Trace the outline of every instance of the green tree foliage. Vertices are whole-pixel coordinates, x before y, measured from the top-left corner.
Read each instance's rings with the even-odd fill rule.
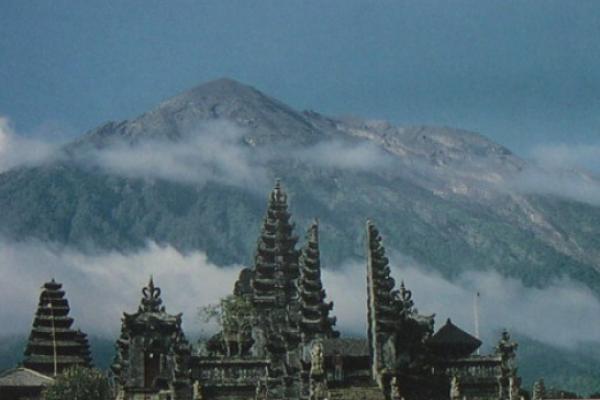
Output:
[[[65,371],[57,377],[54,383],[44,391],[44,400],[109,400],[111,396],[109,384],[105,375],[98,370],[81,367],[73,367]]]
[[[220,326],[222,330],[222,334],[223,344],[226,351],[227,355],[232,355],[231,342],[239,343],[243,342],[245,336],[249,335],[251,326],[253,311],[252,305],[249,300],[241,296],[230,295],[221,299],[218,304],[213,304],[201,307],[199,313],[204,322],[216,321]],[[237,346],[237,352],[241,354],[242,348]]]

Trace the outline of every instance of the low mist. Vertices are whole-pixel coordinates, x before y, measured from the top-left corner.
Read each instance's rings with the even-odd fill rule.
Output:
[[[150,243],[141,251],[129,254],[114,252],[92,255],[35,242],[17,243],[0,240],[0,269],[3,279],[0,283],[0,301],[5,305],[0,311],[0,319],[11,322],[0,327],[0,335],[25,334],[29,331],[37,304],[40,286],[53,277],[64,285],[76,325],[88,333],[108,337],[117,337],[122,312],[135,313],[141,298],[141,291],[152,273],[156,285],[160,287],[167,311],[171,313],[183,312],[184,329],[190,335],[214,332],[214,326],[206,326],[198,315],[199,307],[217,302],[221,297],[231,293],[242,265],[218,266],[208,261],[205,253],[198,251],[184,255],[171,247]],[[469,272],[450,282],[437,273],[392,253],[392,263],[403,267],[392,267],[392,274],[398,286],[402,279],[412,294],[416,306],[422,314],[436,314],[436,330],[449,318],[466,331],[474,334],[474,313],[473,304],[475,293],[480,292],[480,318],[481,334],[488,346],[495,343],[502,327],[548,344],[572,348],[583,342],[600,342],[600,303],[586,287],[566,279],[558,281],[543,289],[525,287],[518,280],[504,278],[494,272]],[[324,270],[323,278],[328,300],[335,302],[332,314],[338,317],[337,327],[346,335],[363,336],[366,330],[366,280],[364,263],[353,261],[338,267]]]

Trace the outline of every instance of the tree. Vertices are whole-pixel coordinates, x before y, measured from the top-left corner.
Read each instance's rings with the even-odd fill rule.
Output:
[[[229,295],[220,300],[219,304],[213,304],[201,307],[199,313],[204,322],[209,322],[215,319],[222,329],[221,335],[227,357],[232,355],[232,343],[236,343],[237,355],[241,356],[243,344],[246,337],[250,336],[250,330],[253,317],[253,308],[251,302],[243,296]]]
[[[45,390],[43,396],[43,400],[110,400],[111,396],[110,386],[106,377],[103,373],[95,369],[76,366],[66,370],[56,378],[54,383]]]

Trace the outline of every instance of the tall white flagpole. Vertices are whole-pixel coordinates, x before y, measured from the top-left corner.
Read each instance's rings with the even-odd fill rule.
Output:
[[[53,351],[53,359],[54,377],[58,376],[57,375],[57,358],[56,337],[56,333],[55,326],[53,309],[51,300],[50,302],[49,300],[48,306],[50,309],[51,315],[52,329]]]
[[[475,335],[477,339],[480,339],[480,335],[479,316],[479,307],[480,293],[481,292],[477,291],[474,298],[474,317],[475,331]],[[478,348],[477,350],[477,354],[480,355],[480,349]]]

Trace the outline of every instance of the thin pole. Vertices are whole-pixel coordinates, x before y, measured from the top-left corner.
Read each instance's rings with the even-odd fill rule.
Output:
[[[479,316],[479,303],[480,295],[479,291],[477,291],[474,298],[474,317],[475,331],[475,335],[477,339],[480,339],[480,335]],[[480,350],[478,347],[477,352],[477,354],[480,355]]]
[[[53,359],[54,377],[58,376],[57,375],[57,357],[56,336],[54,316],[52,304],[51,300],[48,304],[51,314],[52,331],[53,349]]]

